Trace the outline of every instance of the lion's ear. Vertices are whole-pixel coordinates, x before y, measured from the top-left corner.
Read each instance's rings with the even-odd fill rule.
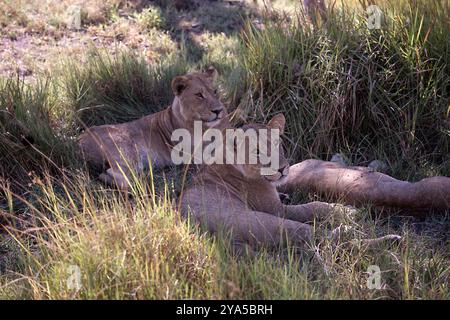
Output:
[[[283,114],[281,113],[276,115],[268,122],[267,126],[272,129],[279,129],[281,135],[282,134],[283,134],[285,126],[285,118]]]
[[[210,66],[203,72],[204,76],[212,83],[214,83],[217,79],[219,75],[218,71],[214,68],[215,67]]]
[[[183,92],[183,90],[187,87],[189,79],[185,76],[177,76],[172,80],[172,84],[171,84],[174,95],[178,96],[179,95]]]

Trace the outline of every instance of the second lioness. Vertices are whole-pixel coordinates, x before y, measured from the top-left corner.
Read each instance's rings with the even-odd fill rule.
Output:
[[[149,115],[137,120],[123,124],[98,126],[87,129],[79,138],[79,144],[88,162],[92,165],[107,169],[98,177],[107,184],[117,184],[120,188],[127,189],[130,179],[129,174],[131,170],[140,171],[149,166],[149,160],[153,167],[162,167],[172,164],[171,155],[173,144],[171,137],[173,131],[180,128],[186,129],[192,133],[195,121],[201,121],[204,128],[223,128],[229,126],[226,109],[217,96],[213,84],[218,72],[213,68],[209,68],[205,73],[194,73],[175,77],[172,82],[172,89],[175,96],[171,106],[157,113]]]
[[[225,230],[232,233],[232,238],[235,245],[245,244],[256,245],[260,244],[277,246],[286,235],[297,244],[304,244],[310,242],[312,238],[312,227],[304,222],[312,221],[316,217],[329,215],[333,210],[333,205],[321,202],[314,202],[302,205],[283,205],[275,188],[286,180],[289,170],[289,166],[281,147],[274,151],[278,153],[278,168],[272,168],[272,175],[261,175],[263,166],[259,160],[257,164],[215,164],[203,166],[195,178],[193,185],[182,194],[181,205],[181,212],[183,216],[192,218],[201,224],[206,226],[209,231],[214,233],[220,230]],[[278,114],[267,125],[251,124],[241,127],[244,131],[249,130],[272,129],[284,130],[285,120],[284,115]],[[272,143],[273,138],[271,134],[266,136],[268,146]],[[245,150],[246,154],[252,153],[259,154],[259,148],[255,150]],[[268,153],[272,152],[267,146]]]

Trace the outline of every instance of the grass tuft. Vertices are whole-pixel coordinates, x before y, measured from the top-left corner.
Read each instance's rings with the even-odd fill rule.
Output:
[[[141,56],[128,52],[121,52],[116,55],[110,55],[97,50],[92,50],[85,65],[80,66],[73,61],[67,63],[63,81],[68,98],[68,104],[73,108],[78,122],[81,128],[104,124],[120,123],[136,119],[144,115],[162,110],[171,103],[173,96],[170,84],[174,76],[184,74],[189,70],[186,62],[174,56],[149,65]]]
[[[414,6],[406,1],[394,2],[384,2],[383,12],[388,12],[380,29],[370,30],[366,24],[365,13],[345,6],[330,12],[329,20],[320,28],[312,28],[303,22],[306,18],[300,14],[296,24],[287,29],[281,24],[272,24],[262,31],[248,25],[244,35],[245,44],[241,56],[243,69],[247,71],[247,81],[251,89],[250,97],[245,99],[242,107],[250,117],[260,120],[278,112],[284,112],[287,117],[289,149],[295,161],[311,157],[328,158],[336,152],[346,153],[356,164],[379,158],[408,167],[415,159],[423,157],[439,163],[448,161],[450,137],[446,123],[448,119],[448,98],[450,43],[447,32],[449,28],[448,9],[440,2],[416,1]]]
[[[0,79],[0,178],[9,180],[14,184],[20,184],[28,175],[30,171],[40,171],[43,166],[54,169],[68,165],[73,165],[77,159],[75,155],[76,147],[72,138],[57,129],[58,124],[55,116],[58,112],[56,105],[55,90],[54,86],[48,81],[39,82],[33,86],[26,84],[21,78]]]

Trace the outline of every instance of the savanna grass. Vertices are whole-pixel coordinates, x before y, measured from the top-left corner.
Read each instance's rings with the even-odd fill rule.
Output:
[[[32,218],[30,223],[37,232],[26,233],[11,230],[11,237],[16,238],[20,247],[22,254],[16,257],[16,269],[19,265],[24,276],[18,283],[15,290],[22,298],[45,299],[144,299],[206,298],[214,294],[216,268],[212,244],[201,234],[195,234],[181,221],[172,207],[171,200],[166,197],[157,198],[151,185],[143,180],[132,189],[133,200],[119,194],[114,195],[109,191],[92,184],[80,175],[77,179],[55,182],[50,176],[36,182],[36,189],[39,193],[36,202],[28,204]],[[80,271],[79,282],[69,277],[78,270]],[[0,294],[5,298],[5,288],[3,287]]]
[[[449,158],[450,134],[448,125],[450,41],[447,33],[450,29],[446,1],[386,1],[378,3],[385,14],[380,29],[367,28],[365,12],[359,8],[343,6],[330,11],[328,20],[321,25],[313,27],[305,22],[307,18],[299,12],[298,22],[287,29],[282,24],[272,24],[262,31],[249,25],[245,32],[241,61],[252,93],[240,104],[248,116],[260,120],[278,112],[284,112],[287,119],[287,138],[292,159],[296,161],[310,157],[329,159],[330,154],[343,151],[355,163],[366,163],[376,157],[409,169],[431,162],[448,164]],[[418,158],[424,163],[418,164]]]
[[[370,210],[362,210],[351,216],[334,217],[315,224],[316,238],[312,245],[300,250],[291,246],[272,249],[263,249],[236,257],[230,250],[226,235],[209,236],[191,222],[181,219],[176,210],[176,201],[172,201],[168,191],[157,196],[154,185],[147,179],[137,176],[132,177],[131,197],[116,193],[90,181],[88,176],[80,173],[76,178],[66,179],[47,177],[35,180],[36,201],[27,203],[30,218],[24,222],[25,228],[8,227],[8,236],[0,237],[0,248],[9,247],[9,268],[0,277],[0,298],[53,299],[156,299],[217,298],[246,299],[326,299],[359,298],[448,299],[448,251],[444,234],[438,237],[418,234],[412,230],[413,225],[404,224],[401,228],[395,227],[387,220],[370,217]],[[364,240],[393,232],[401,234],[404,238],[396,243],[385,242],[370,246],[364,245]],[[367,284],[367,270],[373,264],[381,269],[381,287],[372,290]],[[347,230],[334,239],[326,235],[337,226]]]
[[[42,167],[52,168],[73,165],[76,161],[76,148],[72,139],[56,128],[58,108],[55,95],[55,86],[49,81],[41,81],[34,85],[26,84],[21,78],[0,79],[0,177],[19,185],[31,170],[40,171]]]
[[[129,52],[121,52],[116,55],[109,55],[93,48],[85,65],[80,65],[73,61],[68,62],[62,81],[68,98],[68,103],[73,109],[76,116],[75,121],[82,129],[95,125],[119,123],[134,120],[144,115],[162,110],[170,104],[173,97],[172,91],[170,86],[172,78],[188,71],[189,66],[182,56],[172,56],[152,64],[148,64],[142,56]]]

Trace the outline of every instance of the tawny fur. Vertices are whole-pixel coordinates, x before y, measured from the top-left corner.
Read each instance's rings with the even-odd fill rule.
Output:
[[[382,173],[374,171],[366,167],[352,167],[340,163],[309,159],[291,166],[289,176],[286,183],[278,189],[283,192],[291,192],[300,190],[318,192],[339,200],[348,204],[358,205],[371,203],[377,206],[415,209],[410,214],[422,215],[428,212],[424,209],[450,209],[450,178],[440,176],[427,178],[417,182],[401,181]]]
[[[164,110],[144,117],[135,121],[114,125],[105,125],[88,128],[79,138],[79,144],[87,160],[92,166],[105,167],[106,171],[99,176],[101,180],[110,185],[115,184],[121,188],[126,189],[131,179],[130,174],[132,170],[139,172],[151,165],[155,167],[162,167],[172,164],[171,155],[173,144],[171,137],[173,130],[181,128],[186,129],[192,133],[194,128],[194,121],[202,121],[204,128],[221,128],[229,126],[225,107],[220,101],[213,87],[213,82],[217,75],[215,69],[211,68],[203,73],[194,73],[176,77],[172,82],[172,87],[175,97],[171,105]]]
[[[272,176],[264,176],[260,174],[261,165],[257,164],[252,165],[216,164],[203,167],[196,177],[193,185],[182,194],[181,203],[181,211],[184,216],[191,216],[199,223],[205,225],[210,232],[216,232],[220,230],[231,232],[233,241],[237,243],[245,243],[254,245],[277,246],[286,236],[297,245],[304,245],[312,240],[312,227],[304,223],[311,221],[316,217],[331,214],[334,205],[317,202],[304,205],[283,205],[280,200],[275,186],[285,180],[289,170],[289,166],[280,147],[279,162],[279,171]],[[277,115],[265,127],[269,129],[277,128],[283,131],[285,120],[283,115]],[[261,128],[261,125],[249,125],[245,128]]]

